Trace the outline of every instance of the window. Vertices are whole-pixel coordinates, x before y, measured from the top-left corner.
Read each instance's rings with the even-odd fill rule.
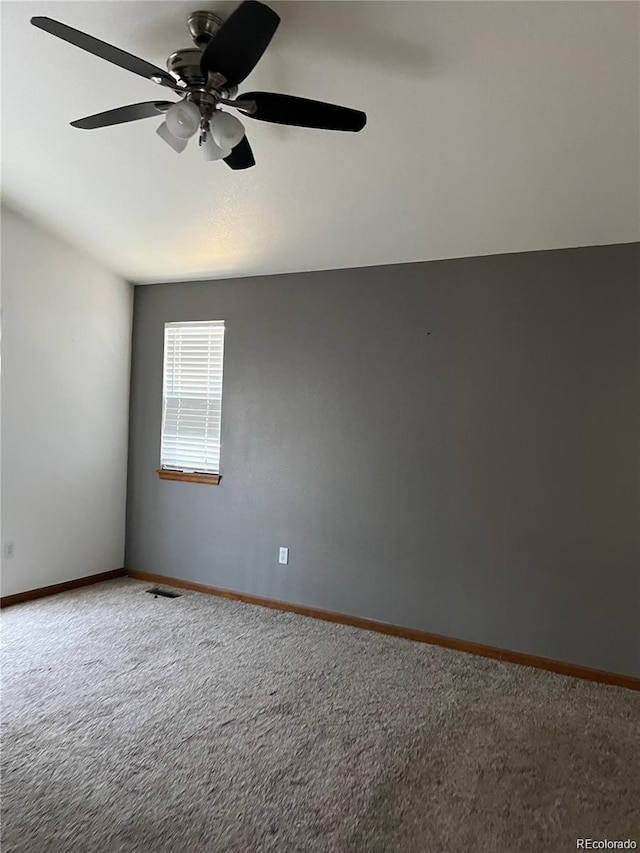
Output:
[[[181,479],[199,482],[219,482],[219,477],[224,335],[224,321],[165,323],[161,457],[160,476],[165,479]]]

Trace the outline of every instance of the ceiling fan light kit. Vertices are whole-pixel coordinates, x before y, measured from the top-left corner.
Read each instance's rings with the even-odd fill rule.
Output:
[[[204,161],[211,161],[223,159],[229,156],[232,150],[232,147],[224,148],[220,147],[214,140],[212,134],[209,134],[201,145],[200,148]]]
[[[188,139],[195,135],[200,127],[201,115],[200,110],[196,104],[186,99],[173,104],[167,111],[165,119],[168,131],[174,136],[180,139]]]
[[[186,147],[189,139],[181,139],[174,136],[168,129],[166,121],[163,121],[157,129],[156,131],[159,136],[177,153],[181,153]]]
[[[245,130],[244,126],[236,117],[229,113],[218,109],[214,113],[210,121],[211,134],[218,145],[223,148],[233,149],[241,140],[245,134]]]
[[[35,26],[105,60],[146,78],[180,96],[179,102],[157,101],[125,106],[76,120],[71,125],[81,129],[94,129],[165,114],[156,133],[178,154],[184,150],[190,138],[199,132],[199,144],[205,160],[223,159],[230,168],[237,170],[249,168],[256,163],[242,122],[230,113],[222,110],[221,106],[230,107],[253,119],[285,125],[329,130],[358,132],[366,125],[366,114],[358,110],[294,96],[263,92],[238,93],[238,87],[252,71],[268,46],[280,22],[279,16],[266,5],[255,0],[244,0],[226,21],[210,11],[195,11],[188,16],[187,25],[196,47],[177,50],[170,55],[165,71],[129,53],[71,27],[46,17],[33,17],[30,22]]]

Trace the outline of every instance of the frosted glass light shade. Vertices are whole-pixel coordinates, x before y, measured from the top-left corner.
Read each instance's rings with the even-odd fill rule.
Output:
[[[184,100],[173,105],[167,110],[166,117],[166,122],[169,132],[175,137],[182,139],[187,139],[194,135],[198,130],[200,125],[200,111],[196,105],[192,102]]]
[[[158,135],[178,153],[182,153],[187,145],[188,140],[186,139],[176,137],[171,134],[167,126],[167,122],[162,122],[156,131]]]
[[[241,141],[245,134],[245,129],[241,122],[234,116],[218,109],[214,113],[210,122],[211,133],[216,144],[222,148],[231,150]]]
[[[231,148],[223,148],[217,144],[213,138],[212,133],[208,133],[204,142],[202,142],[200,146],[203,158],[207,161],[212,161],[222,159],[231,153]]]

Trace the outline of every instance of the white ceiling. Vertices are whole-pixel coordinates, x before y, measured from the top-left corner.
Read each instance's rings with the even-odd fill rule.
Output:
[[[137,283],[348,267],[639,240],[639,3],[623,2],[271,2],[283,20],[270,48],[242,88],[286,92],[365,109],[369,125],[359,134],[340,134],[245,121],[258,166],[234,173],[223,164],[202,162],[195,142],[179,157],[155,135],[156,118],[91,132],[70,128],[70,120],[124,104],[164,98],[166,90],[98,59],[29,25],[31,15],[46,15],[72,25],[163,67],[171,51],[191,44],[184,22],[189,11],[204,7],[228,14],[236,4],[205,1],[131,2],[2,2],[2,134],[3,188],[6,199]]]

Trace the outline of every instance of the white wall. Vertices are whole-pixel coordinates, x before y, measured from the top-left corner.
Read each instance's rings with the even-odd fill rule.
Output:
[[[14,558],[2,560],[2,595],[8,595],[121,567],[124,559],[130,348],[132,313],[132,286],[82,253],[11,210],[2,208],[2,543],[14,542]]]

